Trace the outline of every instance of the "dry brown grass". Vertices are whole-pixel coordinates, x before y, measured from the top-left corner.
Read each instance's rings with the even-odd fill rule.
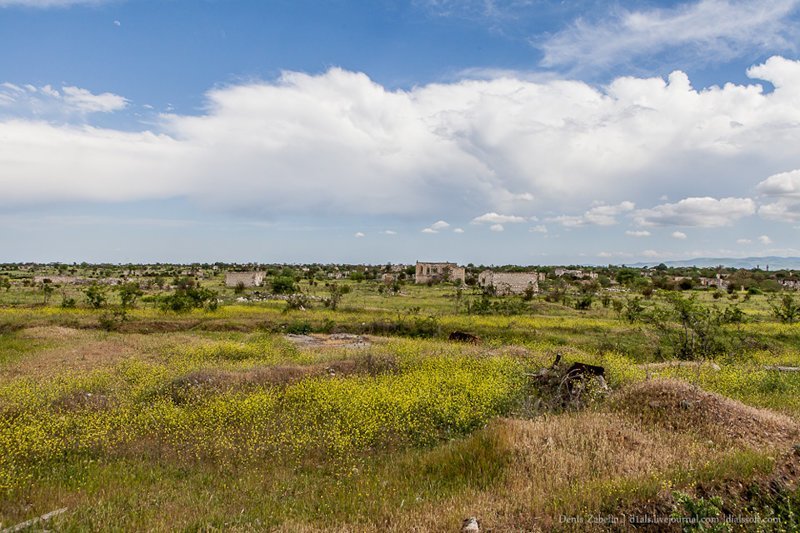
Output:
[[[752,407],[718,394],[708,392],[682,381],[659,379],[634,384],[623,391],[616,399],[616,407],[643,421],[669,430],[683,432],[694,432],[717,443],[761,448],[766,447],[787,447],[797,440],[800,435],[798,424],[789,417],[764,409]]]
[[[42,326],[24,329],[17,334],[21,337],[42,342],[44,347],[29,353],[23,358],[0,369],[0,378],[27,377],[48,377],[71,371],[89,371],[101,368],[111,368],[123,360],[134,357],[139,360],[153,360],[161,358],[167,347],[197,345],[208,341],[195,335],[178,333],[168,334],[131,334],[107,333],[102,331],[70,328],[59,326]]]
[[[462,519],[468,516],[480,517],[484,531],[524,531],[581,530],[588,527],[560,524],[559,516],[599,513],[618,497],[625,497],[635,506],[640,496],[648,507],[669,500],[675,473],[692,471],[725,459],[744,447],[762,450],[786,450],[798,435],[795,423],[787,417],[765,410],[752,408],[718,395],[705,392],[682,382],[661,380],[641,383],[620,392],[612,402],[613,410],[569,413],[529,420],[509,419],[498,421],[492,428],[505,442],[514,455],[505,482],[493,491],[468,491],[442,501],[417,507],[412,511],[398,510],[367,524],[320,527],[312,524],[285,523],[280,531],[427,531],[434,532],[457,531]],[[635,487],[637,482],[648,489],[641,495],[624,487]]]
[[[582,491],[582,487],[625,479],[645,479],[670,469],[686,467],[709,456],[708,448],[688,435],[642,425],[620,414],[610,413],[581,412],[529,420],[505,419],[497,422],[492,429],[503,439],[514,456],[506,481],[493,491],[469,491],[436,503],[428,504],[406,511],[399,509],[375,522],[356,526],[345,524],[334,528],[298,523],[285,524],[280,531],[417,531],[436,532],[457,531],[464,516],[480,517],[484,531],[548,531],[557,526],[560,514],[576,514],[599,508],[608,495],[600,491]]]

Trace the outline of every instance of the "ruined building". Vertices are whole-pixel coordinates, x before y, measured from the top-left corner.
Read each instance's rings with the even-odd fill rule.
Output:
[[[497,295],[524,294],[529,287],[535,292],[539,292],[538,283],[540,276],[537,272],[495,272],[491,270],[485,270],[479,274],[478,281],[479,286],[486,288],[493,286]]]
[[[416,262],[415,284],[425,284],[431,282],[435,282],[450,281],[452,282],[459,281],[464,284],[466,275],[465,268],[461,267],[454,263],[444,262]]]
[[[264,281],[265,273],[256,271],[234,272],[228,271],[230,272],[226,272],[225,283],[227,287],[235,287],[241,283],[242,283],[244,287],[257,287],[262,285]]]

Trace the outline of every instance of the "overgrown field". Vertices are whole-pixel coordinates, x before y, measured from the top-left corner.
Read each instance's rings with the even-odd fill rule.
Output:
[[[0,523],[4,528],[61,508],[67,510],[49,520],[48,527],[59,530],[196,530],[200,529],[314,531],[458,531],[464,518],[473,515],[492,531],[625,530],[632,516],[711,517],[719,531],[742,527],[718,521],[726,516],[751,517],[748,528],[766,531],[800,530],[800,372],[778,371],[774,367],[800,367],[800,325],[780,323],[770,316],[765,296],[741,302],[744,319],[696,325],[698,338],[681,336],[685,324],[656,313],[677,304],[661,296],[642,303],[651,318],[628,318],[606,306],[580,311],[539,300],[519,304],[514,312],[464,313],[463,296],[451,287],[408,287],[406,295],[387,296],[357,284],[337,310],[314,305],[309,309],[287,311],[285,301],[275,300],[174,314],[141,304],[113,322],[102,321],[102,310],[33,305],[27,296],[8,296],[0,312]],[[610,391],[589,391],[579,408],[557,408],[535,378],[559,353],[568,364],[577,361],[604,366]],[[446,340],[455,329],[479,334],[482,343],[466,344]],[[728,306],[698,292],[701,309]],[[668,527],[692,529],[698,521]]]

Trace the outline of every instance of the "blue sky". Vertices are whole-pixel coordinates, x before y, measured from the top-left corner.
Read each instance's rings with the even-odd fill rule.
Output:
[[[800,255],[800,50],[800,0],[659,2],[549,2],[533,0],[417,0],[409,2],[368,1],[0,0],[0,261],[166,261],[411,262],[421,258],[490,264],[619,263],[705,256]]]

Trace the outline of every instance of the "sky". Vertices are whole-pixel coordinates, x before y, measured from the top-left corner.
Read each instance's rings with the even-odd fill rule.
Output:
[[[627,264],[703,257],[800,256],[800,0],[703,1],[377,0],[0,0],[0,262],[281,262],[412,263],[418,259],[480,264]]]

